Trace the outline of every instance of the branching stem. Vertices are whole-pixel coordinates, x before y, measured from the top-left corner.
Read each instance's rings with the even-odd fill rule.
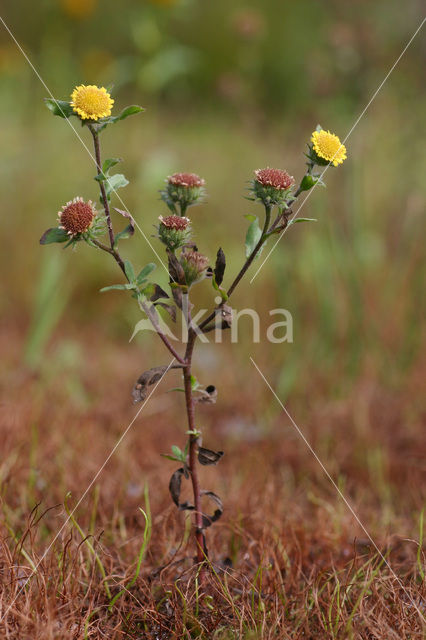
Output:
[[[109,204],[103,180],[99,182],[103,205],[107,223],[110,242],[110,247],[92,237],[92,241],[97,247],[113,256],[118,265],[125,276],[127,281],[129,281],[125,269],[124,262],[115,246],[115,239],[110,212]],[[142,308],[147,315],[153,326],[156,332],[169,351],[180,364],[185,364],[185,360],[181,357],[171,344],[168,338],[164,335],[152,313],[150,313],[147,305],[142,304]],[[102,167],[99,134],[93,126],[88,125],[93,137],[97,170],[99,175],[102,173]]]

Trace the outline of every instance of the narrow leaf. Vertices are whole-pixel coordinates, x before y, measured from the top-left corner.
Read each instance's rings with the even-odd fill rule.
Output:
[[[105,292],[111,290],[130,290],[134,288],[133,285],[127,283],[125,284],[120,284],[112,285],[105,287],[100,290],[100,292]]]
[[[156,265],[155,263],[150,263],[143,267],[142,269],[139,274],[138,273],[137,280],[138,284],[141,284],[154,269],[155,271]]]
[[[317,222],[317,219],[311,218],[295,218],[295,219],[290,221],[288,224],[288,226],[298,223],[303,222]]]
[[[172,461],[177,462],[181,462],[181,460],[171,455],[167,454],[160,454],[160,456]]]
[[[130,282],[134,282],[135,280],[135,275],[133,267],[130,261],[129,260],[125,260],[124,265],[124,267],[126,275]]]
[[[226,266],[226,260],[225,255],[221,247],[218,249],[214,271],[215,281],[219,287],[222,283]]]
[[[171,450],[172,448],[172,453],[175,455],[178,460],[183,461],[185,460],[184,455],[182,451],[178,446],[174,445],[172,445]]]
[[[250,225],[247,231],[245,245],[245,254],[247,258],[252,254],[262,235],[262,231],[259,226],[258,219],[257,217]]]

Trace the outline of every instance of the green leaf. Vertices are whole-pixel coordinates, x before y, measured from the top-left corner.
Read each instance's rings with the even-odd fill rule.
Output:
[[[127,259],[124,263],[124,267],[126,275],[131,283],[135,281],[135,275],[133,267],[130,261]]]
[[[253,222],[257,220],[257,216],[253,214],[245,214],[244,217],[245,218],[251,222]]]
[[[105,175],[108,171],[108,170],[120,162],[121,162],[121,158],[108,158],[110,159],[105,159],[102,166],[102,171]]]
[[[125,177],[123,174],[115,174],[111,176],[110,176],[106,182],[107,182],[107,186],[108,190],[115,190],[126,186],[130,183],[129,182]]]
[[[72,107],[69,101],[57,100],[50,98],[46,98],[45,103],[48,109],[55,115],[64,118],[68,118],[71,116],[77,116]]]
[[[288,225],[289,226],[296,223],[305,222],[317,222],[317,219],[311,218],[297,218],[295,219],[290,221]]]
[[[115,235],[114,249],[116,246],[117,248],[118,241],[122,239],[127,239],[131,237],[134,233],[134,227],[130,224],[125,227],[125,229]]]
[[[52,243],[62,243],[70,240],[70,237],[65,230],[55,227],[56,228],[51,228],[45,231],[45,232],[40,239],[40,244],[44,245]]]
[[[156,285],[153,283],[148,283],[148,284],[140,289],[140,293],[143,294],[144,298],[148,300],[151,300],[152,295],[154,294]],[[141,282],[137,281],[138,286],[141,287],[141,286],[145,281]]]
[[[179,459],[182,460],[183,454],[183,453],[179,447],[175,445],[172,445],[171,449],[173,454]]]
[[[318,181],[318,178],[316,178],[309,174],[306,174],[303,178],[301,182],[299,187],[300,191],[307,191],[313,187]]]
[[[131,106],[124,108],[120,114],[116,116],[110,116],[103,119],[99,121],[98,130],[99,132],[106,128],[108,124],[113,124],[121,120],[125,119],[129,116],[135,114],[145,111],[145,109],[137,105],[131,105]]]
[[[181,462],[181,460],[173,456],[166,454],[160,454],[160,456],[169,460],[176,462]]]
[[[212,285],[216,292],[217,291],[220,295],[221,297],[223,302],[225,302],[228,300],[228,296],[224,289],[217,284],[214,274],[212,277]]]
[[[110,194],[120,188],[127,186],[129,182],[123,174],[115,174],[105,179],[105,189],[108,200],[110,198]]]
[[[104,292],[112,290],[130,290],[134,288],[133,285],[127,283],[125,284],[120,284],[112,285],[105,287],[100,290],[100,292]]]
[[[192,374],[190,379],[191,383],[191,387],[192,391],[193,391],[197,390],[200,386],[200,385],[195,376],[193,375]]]
[[[138,284],[141,284],[152,271],[156,269],[156,264],[154,263],[149,263],[141,270],[136,279]]]
[[[252,254],[262,235],[262,231],[258,223],[258,218],[256,218],[250,225],[247,231],[245,243],[245,254],[247,258]]]
[[[145,111],[145,109],[138,105],[130,105],[122,110],[120,114],[116,116],[114,122],[121,120],[123,120],[132,115]]]

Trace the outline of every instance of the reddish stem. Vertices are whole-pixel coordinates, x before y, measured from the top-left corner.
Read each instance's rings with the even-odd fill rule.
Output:
[[[205,559],[205,544],[203,530],[203,522],[201,504],[201,498],[200,485],[198,476],[197,457],[197,436],[193,434],[189,434],[189,467],[193,491],[195,512],[194,519],[196,544],[197,546],[197,562],[202,565]],[[185,395],[188,423],[189,431],[195,432],[196,430],[194,403],[192,394],[191,375],[191,369],[192,357],[196,334],[191,328],[188,332],[188,341],[185,356],[186,366],[183,370]],[[200,582],[203,578],[203,570],[201,566],[200,575]]]
[[[127,280],[128,280],[124,265],[124,262],[116,248],[114,247],[115,239],[110,212],[110,210],[105,188],[103,181],[99,182],[107,224],[110,242],[110,248],[96,239],[92,239],[92,242],[101,249],[112,255],[121,269]],[[158,335],[171,354],[172,354],[180,364],[186,364],[183,359],[173,347],[168,339],[163,333],[147,307],[142,310],[144,310],[154,327]],[[99,138],[99,134],[91,125],[89,128],[92,134],[94,143],[97,171],[100,174],[102,170],[100,145]]]

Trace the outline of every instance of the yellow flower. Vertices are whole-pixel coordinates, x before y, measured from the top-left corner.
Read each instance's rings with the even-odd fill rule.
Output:
[[[81,85],[76,87],[71,95],[71,105],[76,113],[83,119],[97,120],[109,116],[114,102],[110,95],[104,87],[99,88],[95,85]]]
[[[79,19],[83,19],[91,16],[96,8],[97,0],[61,0],[64,12],[73,18]]]
[[[339,137],[325,130],[321,129],[322,130],[317,130],[312,133],[311,140],[313,144],[313,148],[318,157],[331,163],[335,166],[342,163],[347,158],[346,153],[346,148],[340,141]]]

